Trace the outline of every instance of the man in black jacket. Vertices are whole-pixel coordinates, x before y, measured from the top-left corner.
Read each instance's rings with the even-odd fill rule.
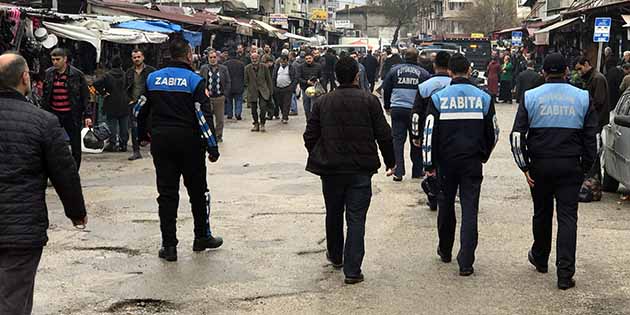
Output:
[[[362,64],[363,64],[365,68],[370,91],[373,92],[375,87],[376,78],[379,64],[377,59],[373,56],[372,51],[373,50],[368,50],[368,52],[367,56],[363,59]]]
[[[151,150],[156,171],[160,224],[162,235],[162,247],[159,252],[159,257],[168,261],[177,261],[177,247],[176,227],[180,178],[183,178],[190,200],[194,221],[194,236],[193,251],[203,251],[209,248],[216,248],[222,245],[223,241],[220,237],[213,238],[210,227],[210,196],[207,185],[205,157],[207,151],[210,162],[215,163],[219,157],[218,145],[214,136],[210,135],[204,141],[208,131],[214,134],[213,120],[206,91],[206,84],[202,77],[191,71],[192,51],[187,41],[175,38],[171,43],[169,48],[172,60],[167,67],[150,74],[147,80],[146,102],[139,112],[138,119],[140,140],[145,142],[152,141]],[[203,116],[208,126],[204,133],[200,130],[199,115]],[[150,114],[152,121],[150,136],[147,131],[146,122]],[[201,114],[196,110],[197,105]]]
[[[304,134],[305,145],[309,154],[306,170],[321,177],[326,208],[327,258],[335,268],[343,267],[347,285],[364,281],[361,267],[364,255],[364,238],[366,217],[372,195],[371,179],[381,166],[378,154],[377,144],[381,151],[387,170],[387,175],[390,176],[395,166],[391,129],[385,118],[378,99],[370,93],[358,88],[358,65],[353,58],[342,57],[336,65],[336,74],[341,86],[334,91],[323,96],[315,103]],[[343,223],[344,209],[348,220],[347,236],[344,248]]]
[[[305,94],[306,90],[310,87],[315,85],[322,77],[322,71],[321,64],[315,62],[314,57],[311,53],[307,53],[305,57],[305,61],[300,67],[296,69],[297,73],[297,78],[299,82],[301,88],[303,92],[303,104],[307,121],[310,115],[312,108],[312,104],[313,98]]]
[[[132,122],[131,133],[133,155],[128,159],[132,161],[142,158],[140,151],[140,147],[138,137],[138,126],[136,117],[132,114],[134,105],[145,92],[146,90],[146,82],[148,75],[157,69],[144,63],[144,52],[139,49],[134,49],[131,55],[134,66],[130,68],[126,71],[126,91],[129,98],[129,109],[131,121]]]
[[[118,151],[123,152],[127,152],[127,145],[129,137],[129,113],[128,98],[125,89],[125,74],[122,69],[122,61],[120,56],[115,55],[112,59],[111,64],[112,68],[100,79],[94,82],[94,86],[104,98],[103,109],[107,119],[107,124],[111,132],[111,136],[108,144],[103,150],[107,152],[114,152]],[[121,140],[117,143],[118,138]]]
[[[55,48],[51,53],[53,67],[46,70],[44,82],[42,102],[42,108],[56,115],[69,137],[73,156],[78,169],[80,168],[81,158],[81,131],[83,127],[84,119],[87,126],[92,124],[87,106],[89,99],[89,94],[87,82],[82,72],[68,63],[68,58],[67,51],[62,48]]]
[[[62,202],[66,215],[75,226],[84,226],[88,223],[80,181],[75,162],[67,147],[64,130],[60,127],[58,117],[37,108],[24,97],[30,93],[30,83],[29,70],[25,59],[18,55],[8,53],[0,56],[0,161],[0,212],[0,314],[31,314],[35,276],[43,248],[47,242],[48,215],[46,205],[46,177],[50,178]]]
[[[242,110],[243,100],[245,68],[245,65],[231,50],[230,55],[230,59],[223,64],[228,68],[229,75],[231,80],[231,90],[226,92],[226,109],[225,111],[228,119],[236,118],[236,120],[242,120]]]
[[[328,48],[323,58],[324,59],[323,63],[322,74],[322,84],[323,88],[327,91],[332,91],[336,88],[335,67],[338,59],[337,58],[335,50],[331,48]],[[328,86],[330,83],[330,89]]]
[[[516,84],[517,102],[521,102],[524,94],[526,91],[532,89],[541,85],[545,82],[541,75],[534,70],[535,61],[531,59],[527,61],[527,68],[520,73],[516,79]]]

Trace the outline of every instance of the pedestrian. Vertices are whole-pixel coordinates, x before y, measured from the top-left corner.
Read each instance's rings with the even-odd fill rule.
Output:
[[[499,77],[501,70],[501,66],[498,60],[498,57],[493,54],[492,58],[488,65],[486,70],[487,82],[487,86],[488,92],[492,97],[495,102],[499,93]]]
[[[247,65],[252,62],[251,61],[250,57],[246,51],[245,52],[245,48],[243,44],[239,44],[237,47],[237,58],[245,65]]]
[[[517,101],[520,105],[525,91],[532,89],[541,85],[544,83],[544,79],[539,73],[534,70],[535,63],[534,60],[527,60],[527,68],[519,74],[516,80],[516,89]]]
[[[381,166],[377,146],[380,149],[389,177],[395,167],[392,143],[391,130],[376,97],[358,87],[358,66],[355,60],[344,56],[336,65],[336,75],[340,85],[338,89],[322,96],[314,105],[304,135],[305,146],[309,154],[306,170],[321,177],[323,193],[326,207],[326,226],[327,258],[335,269],[343,268],[346,284],[354,284],[362,282],[364,278],[361,268],[365,252],[364,240],[366,218],[372,195],[371,179]],[[347,221],[347,233],[344,246],[344,210]]]
[[[297,79],[295,75],[295,70],[289,63],[288,56],[284,55],[280,57],[280,62],[275,65],[273,72],[272,79],[274,86],[274,93],[275,103],[281,108],[282,116],[282,123],[287,125],[289,118],[289,112],[291,104],[291,99],[297,83]]]
[[[382,62],[381,75],[381,79],[384,83],[385,78],[393,66],[403,63],[402,59],[400,57],[396,48],[392,49],[388,47],[386,50],[386,54]],[[384,87],[383,83],[377,88],[376,92],[380,94]]]
[[[181,176],[189,195],[194,224],[194,234],[193,251],[197,252],[220,247],[223,243],[223,239],[212,235],[210,224],[210,194],[208,190],[206,178],[207,174],[205,161],[207,152],[209,161],[213,163],[219,159],[218,145],[212,135],[205,145],[200,139],[204,133],[200,129],[200,120],[196,109],[198,105],[208,126],[204,126],[204,130],[209,130],[214,134],[213,119],[206,90],[207,86],[205,80],[191,69],[192,57],[192,50],[188,42],[182,39],[173,39],[169,45],[171,60],[166,67],[150,74],[147,80],[146,102],[138,114],[140,140],[146,142],[151,140],[151,151],[156,171],[160,225],[162,244],[158,257],[167,261],[177,261],[177,250],[178,240],[176,234],[177,213],[179,202],[179,185]],[[150,137],[146,126],[149,115],[151,119]]]
[[[359,71],[359,79],[360,77],[359,83],[359,87],[367,91],[369,91],[370,90],[367,76],[366,69],[362,63],[360,61],[359,55],[357,51],[353,51],[350,53],[350,57],[352,57],[358,63]]]
[[[565,290],[575,286],[574,280],[578,209],[578,195],[584,178],[584,174],[589,171],[597,158],[597,146],[598,118],[590,103],[588,92],[572,86],[565,81],[568,71],[566,60],[561,54],[555,53],[544,58],[543,69],[546,83],[539,87],[525,92],[524,102],[519,105],[510,139],[513,155],[518,166],[523,172],[530,188],[534,206],[533,225],[534,242],[528,253],[528,259],[538,272],[547,273],[549,256],[551,252],[554,205],[557,212],[558,227],[557,231],[556,262],[558,282],[558,288]]]
[[[299,84],[297,89],[292,90],[291,108],[290,109],[289,116],[296,116],[300,113],[298,113],[297,94],[299,90]],[[293,66],[294,71],[294,75],[295,75],[297,79],[297,67],[296,65],[297,57],[295,52],[290,52],[288,56],[289,56],[289,64]]]
[[[265,44],[263,47],[263,53],[262,58],[263,62],[266,62],[266,60],[272,60],[272,63],[274,59],[275,59],[272,53],[272,52],[271,48],[269,44]]]
[[[394,181],[400,182],[406,174],[404,153],[405,151],[405,143],[409,137],[412,166],[412,178],[421,178],[423,175],[421,149],[413,145],[412,136],[412,125],[411,121],[413,108],[417,92],[418,86],[430,77],[429,73],[417,64],[418,58],[418,52],[414,49],[408,49],[405,53],[405,63],[393,67],[383,82],[384,98],[384,108],[391,114],[395,157],[397,166],[393,178]]]
[[[624,73],[624,77],[622,82],[619,87],[620,91],[620,94],[623,94],[630,86],[630,63],[625,63],[622,67]]]
[[[373,54],[372,50],[368,50],[367,56],[366,56],[364,60],[363,65],[365,67],[367,79],[369,86],[370,92],[373,92],[375,88],[375,85],[378,68],[378,60]]]
[[[434,63],[429,56],[426,55],[426,52],[422,52],[420,55],[418,64],[428,72],[429,74],[433,75],[435,71],[434,66],[433,68]]]
[[[267,113],[272,112],[272,94],[273,86],[270,71],[266,66],[260,63],[260,56],[256,53],[251,55],[252,63],[245,67],[245,83],[248,101],[252,110],[253,125],[252,132],[265,132],[265,125]]]
[[[589,96],[592,100],[592,105],[595,109],[599,118],[598,143],[601,143],[601,132],[604,126],[608,125],[610,116],[609,111],[609,93],[608,84],[605,76],[594,68],[586,57],[580,57],[575,65],[575,69],[579,74],[584,83],[586,88],[589,92]],[[601,182],[601,164],[598,158],[595,161],[594,170],[595,178]]]
[[[126,71],[126,92],[130,99],[129,102],[129,110],[131,122],[131,135],[133,154],[129,158],[131,161],[143,158],[140,152],[140,144],[138,138],[138,125],[136,117],[133,114],[133,108],[140,98],[146,91],[146,82],[149,74],[156,70],[154,67],[145,64],[144,60],[145,60],[144,52],[137,48],[132,51],[131,56],[133,66]]]
[[[335,50],[331,48],[328,48],[323,58],[324,59],[322,71],[322,84],[323,88],[327,91],[333,91],[336,87],[335,70],[335,66],[338,60],[336,54]]]
[[[223,136],[225,116],[225,96],[231,89],[231,80],[228,68],[224,65],[218,64],[218,55],[216,51],[210,51],[208,55],[208,64],[203,66],[200,70],[201,75],[207,84],[206,89],[209,99],[209,103],[214,119],[215,119],[214,124],[216,131],[215,135],[219,143],[223,142]]]
[[[320,63],[314,63],[314,57],[311,53],[307,53],[304,58],[305,62],[298,68],[296,69],[297,73],[297,77],[302,91],[303,103],[304,108],[307,121],[310,116],[313,98],[305,94],[307,88],[315,85],[321,80],[322,76],[322,71]]]
[[[63,48],[55,48],[51,52],[52,67],[46,70],[45,75],[42,102],[42,108],[56,115],[61,125],[64,129],[69,137],[72,154],[78,169],[80,169],[81,159],[81,131],[84,125],[92,125],[92,121],[88,109],[89,94],[87,82],[83,73],[78,69],[68,63],[68,56],[67,51]]]
[[[608,105],[609,112],[614,110],[620,98],[621,94],[619,87],[623,81],[624,75],[623,70],[617,67],[618,61],[615,56],[610,56],[606,62],[605,66],[607,70],[606,75],[607,84],[609,89],[609,107]]]
[[[426,112],[432,95],[451,84],[451,79],[448,70],[448,66],[450,58],[450,54],[444,50],[437,53],[433,67],[436,74],[419,85],[418,90],[412,111],[412,119],[411,123],[413,144],[418,148],[422,148],[422,138],[424,129]],[[437,201],[437,194],[434,193],[439,190],[437,183],[437,176],[431,177],[427,176],[422,183],[423,190],[427,193],[428,199],[427,204],[432,211],[436,211],[438,206]]]
[[[503,63],[501,67],[501,72],[499,77],[500,79],[500,92],[499,99],[505,103],[512,104],[512,92],[513,70],[513,65],[508,54],[503,59]]]
[[[27,101],[26,95],[32,92],[28,65],[24,58],[14,53],[4,53],[0,58],[0,144],[0,159],[4,162],[0,163],[0,314],[30,315],[32,311],[35,279],[43,248],[47,243],[48,213],[46,203],[46,183],[49,178],[60,197],[66,215],[76,227],[84,228],[88,220],[79,176],[75,161],[68,149],[65,132],[60,125],[58,117],[40,109]]]
[[[499,132],[495,114],[494,103],[490,95],[478,88],[470,81],[471,67],[470,63],[462,54],[454,54],[449,61],[449,68],[452,78],[451,85],[433,94],[428,108],[423,138],[423,153],[425,157],[424,164],[429,176],[439,176],[442,189],[438,204],[438,231],[439,239],[438,254],[443,262],[447,263],[451,261],[456,228],[455,199],[458,189],[462,211],[460,249],[457,256],[460,276],[471,276],[474,272],[475,251],[478,239],[477,221],[479,210],[479,199],[483,175],[483,163],[487,162],[496,144]]]
[[[272,96],[270,101],[271,103],[271,109],[267,114],[267,120],[270,121],[275,119],[279,119],[280,113],[280,109],[279,105],[276,101],[275,94],[274,96],[273,83],[272,86]],[[275,63],[273,56],[271,56],[267,55],[263,57],[262,62],[264,66],[268,68],[268,69],[271,75],[272,74],[274,69]],[[273,82],[273,77],[272,80]]]
[[[630,51],[624,51],[623,53],[623,57],[621,61],[620,62],[620,66],[622,66],[627,63],[630,63]]]
[[[226,107],[225,111],[228,119],[235,117],[238,121],[242,120],[242,111],[244,87],[245,65],[234,52],[230,52],[229,60],[224,64],[228,69],[231,85],[230,83],[231,90],[226,92]]]
[[[111,69],[100,79],[94,82],[94,86],[104,98],[103,105],[103,111],[107,119],[107,125],[111,132],[111,136],[107,145],[104,149],[105,152],[127,152],[127,146],[129,138],[129,113],[128,97],[126,93],[125,73],[122,69],[122,60],[120,56],[114,55],[111,60]]]

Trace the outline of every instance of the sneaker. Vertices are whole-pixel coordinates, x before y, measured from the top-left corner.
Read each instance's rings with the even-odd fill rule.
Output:
[[[363,274],[361,274],[357,277],[349,277],[347,275],[344,281],[346,285],[347,284],[351,285],[360,283],[364,281],[364,277]]]
[[[169,246],[165,247],[162,247],[159,251],[159,258],[163,259],[167,261],[172,262],[177,261],[177,250],[175,246]]]
[[[141,155],[140,151],[134,151],[132,155],[127,159],[130,161],[139,160],[137,159],[142,159],[142,155]]]
[[[207,249],[214,249],[220,247],[223,243],[223,239],[220,237],[216,237],[210,236],[207,238],[199,239],[195,239],[193,245],[193,251],[198,252],[203,251]]]
[[[533,254],[531,250],[528,253],[528,259],[530,263],[534,266],[539,273],[547,273],[548,271],[548,266],[539,265],[535,260]]]
[[[566,290],[575,287],[576,283],[575,282],[572,278],[563,278],[565,279],[559,278],[558,281],[557,285],[560,290]]]

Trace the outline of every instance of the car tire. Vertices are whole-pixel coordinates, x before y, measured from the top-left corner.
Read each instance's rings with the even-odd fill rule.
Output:
[[[604,168],[604,174],[602,184],[602,190],[606,192],[612,193],[616,193],[619,187],[619,182],[608,174]]]

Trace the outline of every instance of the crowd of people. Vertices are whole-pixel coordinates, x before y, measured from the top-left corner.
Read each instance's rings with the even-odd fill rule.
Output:
[[[472,65],[464,55],[442,52],[426,57],[414,49],[371,52],[323,50],[304,46],[293,52],[286,46],[275,55],[269,46],[245,48],[242,44],[229,51],[206,50],[204,62],[196,68],[192,50],[185,40],[173,39],[169,46],[171,61],[159,70],[145,64],[143,51],[136,49],[130,55],[134,66],[123,72],[121,55],[112,57],[109,70],[92,85],[105,98],[104,109],[111,134],[106,150],[126,152],[130,128],[134,160],[141,158],[139,147],[150,143],[156,173],[162,245],[157,256],[167,261],[177,261],[176,223],[179,200],[179,181],[182,176],[190,198],[194,222],[194,252],[221,247],[224,239],[211,233],[210,220],[211,199],[206,180],[206,158],[213,164],[220,159],[219,145],[224,139],[225,119],[243,120],[243,103],[251,108],[252,132],[265,132],[269,120],[279,119],[285,125],[298,112],[297,99],[301,97],[307,122],[303,140],[308,153],[307,170],[321,177],[326,208],[327,258],[335,268],[343,268],[347,285],[362,282],[365,224],[372,193],[370,180],[380,167],[379,150],[389,175],[398,183],[406,176],[404,151],[408,136],[411,148],[411,178],[420,178],[431,210],[437,210],[438,241],[437,254],[443,263],[451,263],[455,235],[455,200],[458,190],[462,209],[461,244],[457,258],[460,276],[473,275],[477,237],[477,220],[484,167],[500,137],[495,110],[496,97],[511,104],[514,85],[519,105],[510,138],[513,156],[532,191],[534,241],[527,258],[537,271],[546,274],[551,247],[551,230],[555,198],[558,212],[557,288],[568,289],[574,286],[578,196],[586,174],[595,169],[600,173],[597,152],[599,134],[615,104],[611,86],[622,88],[630,83],[630,53],[625,54],[621,69],[609,54],[606,58],[606,75],[600,73],[586,57],[577,58],[573,64],[560,54],[549,54],[544,60],[541,73],[525,54],[497,56],[488,66],[488,86],[482,90],[471,76]],[[48,178],[56,188],[68,216],[76,227],[86,227],[87,218],[78,172],[81,160],[81,128],[94,124],[88,102],[89,86],[82,72],[69,64],[67,52],[60,47],[51,51],[52,66],[46,73],[40,111],[27,100],[32,90],[27,62],[16,52],[0,55],[0,158],[8,162],[0,165],[0,218],[0,313],[30,314],[34,279],[46,238],[45,191]],[[344,211],[347,219],[347,238],[343,237]],[[374,92],[382,93],[382,102]],[[385,117],[391,115],[391,127]]]

